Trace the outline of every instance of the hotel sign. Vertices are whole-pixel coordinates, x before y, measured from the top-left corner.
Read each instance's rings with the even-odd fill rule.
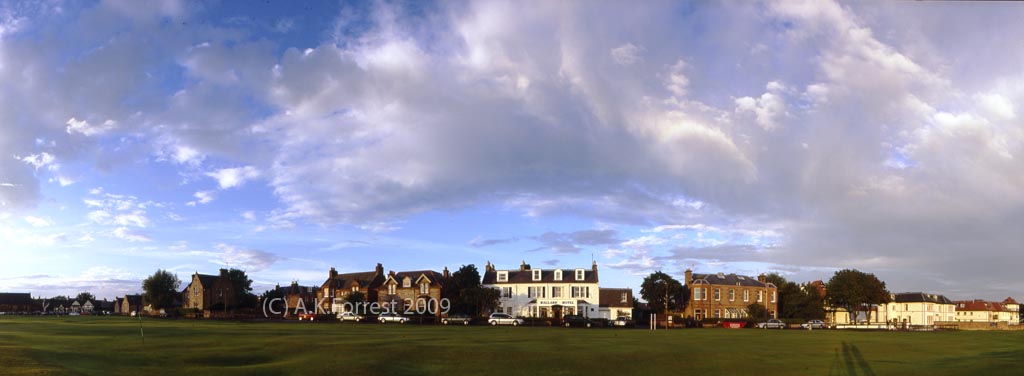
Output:
[[[538,305],[550,306],[552,305],[575,306],[577,304],[575,300],[538,300]]]

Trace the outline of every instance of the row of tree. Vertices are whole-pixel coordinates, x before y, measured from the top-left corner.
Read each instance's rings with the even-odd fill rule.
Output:
[[[864,313],[865,318],[870,321],[871,306],[888,303],[890,296],[885,283],[872,274],[852,269],[845,269],[836,272],[826,284],[826,292],[823,297],[817,289],[809,285],[801,285],[787,280],[777,273],[768,274],[765,279],[776,286],[778,290],[779,319],[824,319],[826,306],[845,309],[853,322],[859,313]],[[652,312],[680,312],[685,310],[690,298],[690,290],[680,282],[664,272],[657,271],[644,278],[640,293],[648,303]],[[747,307],[748,317],[764,317],[767,312],[764,306],[754,303]]]

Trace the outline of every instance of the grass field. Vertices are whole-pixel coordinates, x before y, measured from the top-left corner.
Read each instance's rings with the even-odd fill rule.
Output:
[[[550,375],[599,374],[816,375],[904,375],[1024,374],[1024,332],[963,332],[907,333],[837,331],[692,329],[686,330],[569,329],[563,328],[461,327],[319,323],[250,323],[143,319],[145,343],[140,336],[139,320],[119,317],[0,317],[0,375],[267,375],[418,374],[441,375],[482,374],[492,375],[515,374]]]

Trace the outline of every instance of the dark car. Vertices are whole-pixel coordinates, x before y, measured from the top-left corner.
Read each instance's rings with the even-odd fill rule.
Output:
[[[441,322],[444,325],[449,325],[453,324],[462,325],[469,325],[473,319],[469,315],[456,313],[457,314],[452,314],[442,319]]]
[[[563,325],[566,327],[584,327],[589,328],[594,326],[594,322],[589,318],[578,315],[567,315],[563,317]]]

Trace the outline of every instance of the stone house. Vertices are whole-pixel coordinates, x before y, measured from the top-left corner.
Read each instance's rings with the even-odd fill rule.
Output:
[[[344,273],[339,274],[333,266],[329,271],[329,276],[321,285],[317,292],[316,298],[320,309],[326,313],[342,313],[348,295],[354,292],[362,293],[366,302],[378,302],[378,289],[383,283],[386,278],[382,264],[378,263],[374,270],[366,272]]]
[[[694,274],[689,268],[685,272],[685,283],[690,292],[690,298],[685,310],[685,316],[700,320],[706,318],[720,318],[724,319],[737,318],[747,318],[747,307],[753,303],[759,303],[767,309],[769,318],[777,318],[778,312],[778,287],[767,281],[763,274],[755,278],[741,275],[720,273],[714,274]],[[762,320],[767,318],[752,318],[758,320]]]
[[[378,302],[382,307],[386,305],[401,314],[423,314],[430,313],[436,316],[442,315],[440,306],[442,289],[450,276],[447,268],[441,273],[430,270],[396,272],[391,271],[377,290]]]

